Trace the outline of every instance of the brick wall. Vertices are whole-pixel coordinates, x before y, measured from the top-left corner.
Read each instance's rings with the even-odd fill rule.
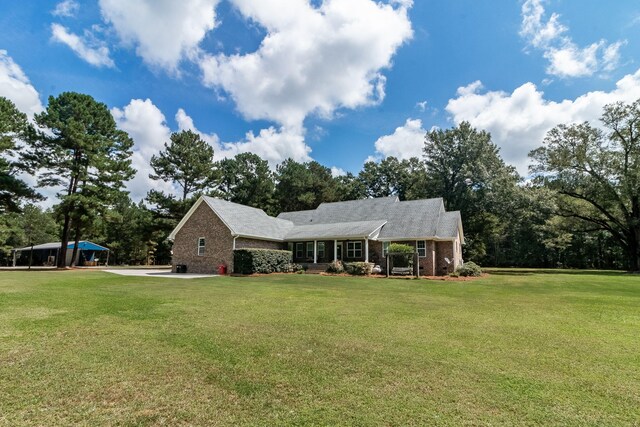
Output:
[[[236,239],[236,249],[256,248],[261,249],[267,249],[286,250],[287,248],[286,243],[256,239],[250,239],[240,237]]]
[[[209,274],[217,272],[217,267],[222,264],[227,265],[227,271],[232,271],[233,267],[233,238],[230,231],[206,203],[201,203],[193,214],[176,235],[173,246],[172,272],[176,270],[176,265],[181,264],[187,265],[187,273]],[[198,256],[198,240],[201,236],[205,238],[205,251],[203,256]]]
[[[454,246],[455,242],[449,241],[442,241],[440,242],[436,242],[436,271],[437,275],[445,275],[450,273],[454,271],[455,267]],[[445,260],[447,257],[451,262],[449,265]]]

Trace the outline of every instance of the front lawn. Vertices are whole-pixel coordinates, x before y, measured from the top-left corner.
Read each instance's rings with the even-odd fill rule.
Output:
[[[374,279],[299,275],[182,280],[119,276],[101,272],[0,272],[0,425],[402,425],[637,425],[640,421],[640,277],[616,273],[589,273],[573,274],[504,270],[472,282]]]

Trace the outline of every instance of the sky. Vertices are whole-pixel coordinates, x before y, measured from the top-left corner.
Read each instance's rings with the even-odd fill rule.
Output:
[[[118,125],[134,139],[133,166],[139,171],[127,187],[136,201],[144,197],[151,188],[172,192],[171,184],[149,180],[149,159],[160,151],[172,132],[187,129],[195,130],[214,147],[217,159],[251,151],[268,160],[272,167],[289,157],[299,161],[315,160],[331,168],[334,174],[357,173],[366,161],[393,156],[404,158],[421,155],[425,133],[434,127],[448,128],[466,120],[476,127],[490,132],[505,161],[527,176],[527,153],[541,144],[547,131],[559,123],[590,121],[597,125],[603,106],[616,101],[630,102],[640,98],[640,5],[637,1],[563,0],[385,0],[170,0],[24,1],[0,0],[0,95],[9,98],[30,117],[46,108],[47,98],[68,91],[86,93],[108,106]]]

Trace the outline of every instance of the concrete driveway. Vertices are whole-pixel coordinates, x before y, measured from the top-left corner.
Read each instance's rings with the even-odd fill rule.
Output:
[[[181,274],[173,273],[167,269],[106,269],[102,271],[110,273],[127,276],[152,277],[160,277],[176,279],[185,279],[204,278],[217,277],[217,275],[197,274]]]

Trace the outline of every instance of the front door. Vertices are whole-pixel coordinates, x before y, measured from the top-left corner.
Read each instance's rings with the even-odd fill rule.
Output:
[[[337,242],[337,260],[342,260],[342,253],[343,243],[339,242],[338,244]]]

